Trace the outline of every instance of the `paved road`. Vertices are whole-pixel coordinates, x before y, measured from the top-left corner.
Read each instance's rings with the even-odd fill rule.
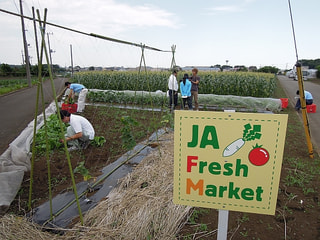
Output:
[[[314,101],[314,102],[317,106],[317,112],[315,113],[309,113],[308,116],[311,135],[311,137],[314,147],[314,151],[320,154],[320,99],[320,86],[319,84],[311,83],[313,82],[304,81],[304,89],[308,91],[313,95]],[[280,76],[279,74],[278,78],[280,82],[280,83],[289,99],[289,103],[291,107],[295,107],[294,106],[297,100],[293,97],[297,97],[296,92],[299,88],[298,83],[299,82],[285,76]],[[297,113],[300,117],[302,122],[302,115],[301,111]]]
[[[37,86],[32,86],[34,87],[24,89],[7,95],[0,96],[0,140],[0,155],[7,149],[9,145],[27,126],[34,118],[36,104]],[[43,89],[46,108],[53,100],[53,94],[50,80],[46,80],[43,85]],[[57,94],[59,94],[63,91],[64,87],[64,83],[66,80],[62,78],[54,79],[54,83]],[[42,105],[40,104],[38,109],[42,109]]]

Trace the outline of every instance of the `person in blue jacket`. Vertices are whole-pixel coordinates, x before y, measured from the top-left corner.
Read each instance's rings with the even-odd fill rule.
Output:
[[[191,89],[191,82],[190,82],[188,74],[184,74],[183,80],[180,83],[180,88],[181,96],[183,100],[183,108],[185,108],[185,106],[186,102],[187,102],[189,110],[192,110],[192,106]]]
[[[306,105],[310,105],[313,104],[313,97],[311,93],[305,90],[304,91],[305,98],[306,102]],[[295,108],[298,112],[300,110],[301,106],[300,98],[299,97],[296,103]],[[298,96],[300,92],[299,91],[298,89],[296,93]]]

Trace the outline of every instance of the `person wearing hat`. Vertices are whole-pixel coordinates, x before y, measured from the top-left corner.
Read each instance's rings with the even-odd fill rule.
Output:
[[[313,104],[313,97],[311,93],[305,90],[304,91],[305,98],[306,102],[306,105],[310,105]],[[300,97],[299,97],[296,103],[295,108],[298,112],[300,110],[301,106]],[[296,93],[298,96],[300,92],[299,91],[298,89]]]
[[[181,96],[183,100],[183,108],[185,108],[185,106],[186,102],[187,102],[189,110],[192,110],[192,106],[191,89],[191,82],[190,82],[188,74],[184,74],[183,80],[180,83],[180,90]]]
[[[60,114],[62,122],[71,125],[67,127],[67,132],[64,139],[60,139],[60,143],[66,141],[68,146],[69,146],[68,151],[80,150],[81,149],[86,149],[90,143],[90,141],[94,139],[95,133],[95,131],[91,123],[85,118],[79,115],[72,114],[70,113],[66,110],[60,110]]]

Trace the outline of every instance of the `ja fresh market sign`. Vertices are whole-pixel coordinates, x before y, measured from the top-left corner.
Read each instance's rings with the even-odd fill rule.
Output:
[[[287,115],[281,114],[233,113],[221,112],[186,111],[175,111],[174,156],[174,203],[178,204],[246,212],[274,215],[278,191],[287,122]]]

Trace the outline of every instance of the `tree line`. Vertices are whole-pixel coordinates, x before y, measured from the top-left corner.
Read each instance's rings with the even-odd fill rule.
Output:
[[[320,59],[309,60],[307,59],[303,59],[298,61],[300,62],[302,66],[308,66],[310,70],[311,69],[315,69],[319,70],[317,72],[317,78],[320,78]]]
[[[0,66],[0,76],[5,77],[25,77],[26,75],[26,66],[24,65],[11,65],[3,63]],[[38,65],[32,65],[30,68],[31,75],[36,76],[38,76],[39,70],[39,69]],[[59,73],[64,72],[65,72],[65,69],[56,64],[52,65],[52,71],[56,73],[59,72]],[[48,65],[42,65],[41,77],[42,76],[49,76]]]

